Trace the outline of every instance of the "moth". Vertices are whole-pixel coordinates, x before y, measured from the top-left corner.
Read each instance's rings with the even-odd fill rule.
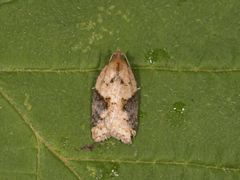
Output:
[[[97,142],[103,141],[108,138],[113,137],[120,140],[126,144],[132,144],[131,136],[135,137],[138,121],[138,104],[137,85],[129,63],[127,64],[123,57],[127,59],[126,55],[120,51],[120,48],[118,48],[116,53],[113,53],[108,64],[104,67],[97,79],[94,91],[92,109],[92,128],[91,130],[93,139]]]

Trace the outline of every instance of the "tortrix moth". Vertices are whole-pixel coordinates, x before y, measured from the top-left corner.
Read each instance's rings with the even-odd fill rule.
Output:
[[[135,137],[138,121],[138,105],[137,84],[131,69],[129,63],[127,64],[123,57],[127,59],[125,54],[120,52],[120,49],[118,48],[116,53],[113,53],[108,64],[104,67],[97,79],[96,86],[95,84],[94,92],[92,108],[92,135],[93,139],[97,142],[103,141],[108,138],[113,137],[127,144],[132,144],[131,136]]]

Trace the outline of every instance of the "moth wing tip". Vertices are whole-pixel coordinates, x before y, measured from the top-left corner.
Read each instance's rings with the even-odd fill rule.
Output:
[[[129,139],[121,139],[122,142],[126,144],[132,144],[131,138]]]

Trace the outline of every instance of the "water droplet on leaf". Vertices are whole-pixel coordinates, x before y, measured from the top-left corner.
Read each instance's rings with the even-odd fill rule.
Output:
[[[151,50],[147,53],[145,57],[146,57],[147,61],[151,64],[154,64],[159,61],[159,62],[163,59],[169,59],[170,57],[166,49],[158,49],[160,48],[152,50]]]
[[[167,114],[167,121],[171,123],[169,124],[174,127],[178,127],[182,125],[184,121],[185,117],[184,113],[185,111],[185,104],[179,101],[180,102],[175,102],[168,113]]]
[[[182,114],[185,110],[185,104],[181,102],[177,102],[173,104],[173,108],[175,112],[180,113]]]

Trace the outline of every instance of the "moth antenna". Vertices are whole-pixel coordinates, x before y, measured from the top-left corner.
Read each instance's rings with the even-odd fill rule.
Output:
[[[127,62],[127,63],[131,69],[131,67],[127,57],[123,52],[122,54],[125,58]]]
[[[122,56],[124,56],[126,60],[129,67],[131,68],[130,64],[127,57],[124,53],[121,53],[120,49],[118,46],[117,52],[112,54],[109,60],[109,63],[111,61],[113,56],[115,55],[114,59],[122,59]]]
[[[115,53],[113,53],[110,58],[109,61],[109,63],[112,59],[113,55],[117,54]]]

